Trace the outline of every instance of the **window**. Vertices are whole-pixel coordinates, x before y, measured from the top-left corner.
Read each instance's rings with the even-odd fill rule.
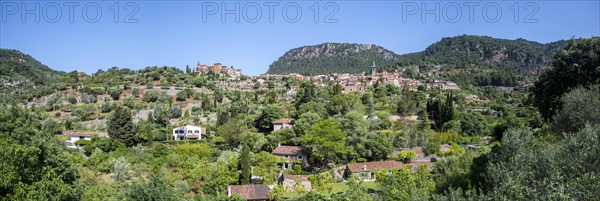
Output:
[[[285,156],[284,154],[284,158],[288,159],[286,158],[290,157],[286,154]]]
[[[201,132],[199,130],[195,130],[196,135],[197,134]]]
[[[303,156],[302,155],[298,155],[297,158],[299,160],[303,160]]]
[[[393,174],[392,173],[392,170],[388,170],[387,173],[389,175]]]
[[[188,130],[188,133],[193,133],[193,131],[192,130]]]
[[[84,136],[80,136],[79,139],[82,140],[86,138]]]

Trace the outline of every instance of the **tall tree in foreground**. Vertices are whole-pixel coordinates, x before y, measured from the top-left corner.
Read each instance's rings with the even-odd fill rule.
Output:
[[[34,115],[28,114],[26,110],[14,106],[9,108],[4,106],[0,106],[0,200],[81,200],[81,188],[77,187],[79,174],[75,165],[69,160],[70,156],[62,143],[58,141],[54,134],[47,132],[40,132],[41,126],[38,120]]]
[[[138,142],[132,119],[131,111],[129,109],[122,106],[117,106],[112,113],[108,116],[108,134],[111,138],[116,139],[122,142],[128,146],[133,146]]]
[[[560,99],[564,94],[573,89],[580,86],[586,86],[594,84],[600,84],[600,37],[593,37],[595,38],[583,39],[576,42],[574,41],[570,44],[562,51],[556,54],[554,59],[553,68],[543,73],[535,83],[533,90],[535,104],[547,122],[561,108]]]

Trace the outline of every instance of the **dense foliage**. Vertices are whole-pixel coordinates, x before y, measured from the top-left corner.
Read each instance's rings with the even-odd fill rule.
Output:
[[[379,65],[381,65],[395,62],[397,57],[395,53],[381,47],[373,45],[338,43],[325,43],[317,45],[300,47],[290,50],[277,60],[271,64],[267,73],[274,74],[283,74],[296,73],[306,75],[314,75],[336,73],[356,73],[368,71],[373,62]]]
[[[548,120],[561,108],[560,100],[563,95],[574,88],[594,84],[600,84],[600,37],[586,39],[582,39],[578,41],[573,41],[563,50],[556,54],[553,68],[545,72],[540,76],[533,89],[536,105],[542,114],[542,116]]]

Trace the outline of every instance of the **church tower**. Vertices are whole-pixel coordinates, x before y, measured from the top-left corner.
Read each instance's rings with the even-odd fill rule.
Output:
[[[373,60],[373,62],[370,68],[371,68],[371,76],[373,76],[375,74],[376,68],[375,62]]]

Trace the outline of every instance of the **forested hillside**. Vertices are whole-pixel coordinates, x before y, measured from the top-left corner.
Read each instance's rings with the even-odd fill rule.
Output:
[[[440,41],[433,44],[421,52],[399,56],[399,65],[413,65],[417,64],[422,65],[432,64],[441,65],[448,65],[459,68],[488,67],[500,70],[512,70],[519,73],[526,74],[537,74],[542,68],[550,66],[553,60],[552,56],[555,52],[564,48],[568,42],[563,40],[545,44],[540,43],[523,39],[510,40],[504,39],[500,39],[484,36],[476,36],[465,35],[461,36],[451,37],[444,38]]]
[[[293,49],[287,52],[271,65],[267,73],[274,74],[282,74],[297,73],[305,75],[314,75],[336,73],[355,73],[367,71],[374,61],[378,65],[391,63],[395,62],[397,58],[396,54],[382,47],[374,45],[339,43],[325,43],[320,45],[306,46]]]
[[[48,94],[52,92],[52,89],[47,85],[57,81],[61,74],[64,73],[53,70],[32,57],[17,50],[0,49],[0,94],[13,96],[15,95],[20,98],[27,99],[37,96]]]
[[[267,73],[274,74],[282,74],[297,73],[305,75],[311,75],[335,73],[355,73],[367,71],[374,60],[377,65],[387,69],[395,69],[402,67],[414,65],[425,66],[442,65],[451,68],[468,69],[490,69],[496,72],[508,71],[510,73],[521,75],[537,75],[542,69],[551,65],[553,60],[552,55],[567,45],[568,41],[563,40],[545,44],[523,39],[510,40],[481,36],[462,35],[464,36],[447,37],[431,45],[421,52],[399,55],[376,45],[348,44],[327,43],[319,45],[301,47],[290,50],[271,65]]]

